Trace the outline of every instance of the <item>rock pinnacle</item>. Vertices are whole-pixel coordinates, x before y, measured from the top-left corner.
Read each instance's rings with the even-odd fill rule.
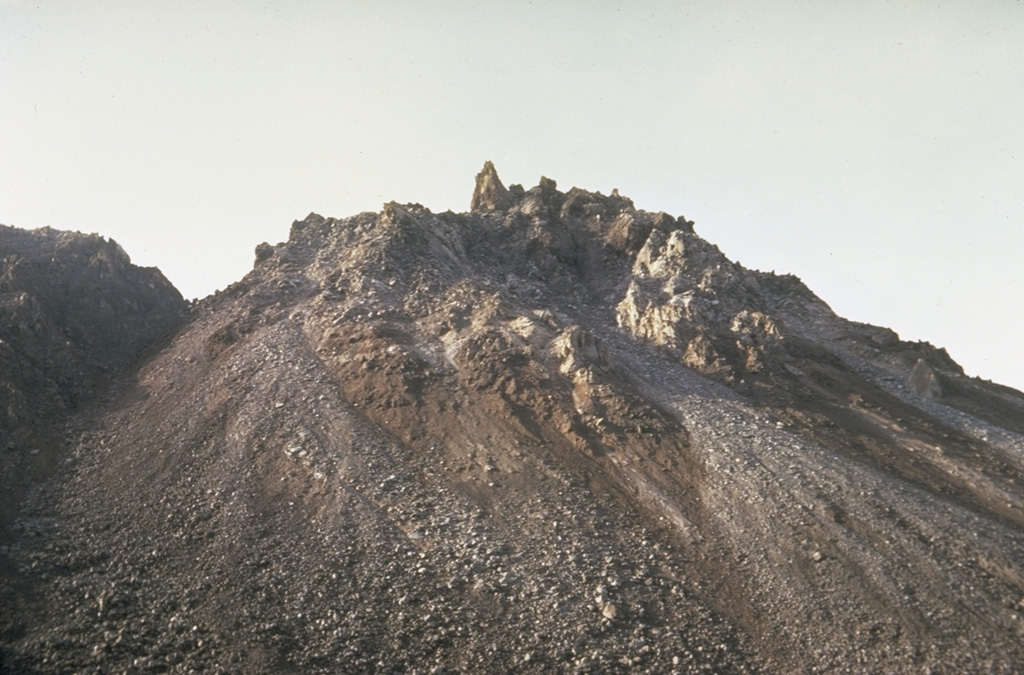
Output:
[[[496,211],[508,209],[511,202],[509,192],[502,183],[491,161],[486,161],[481,171],[476,177],[476,185],[471,202],[471,211]]]

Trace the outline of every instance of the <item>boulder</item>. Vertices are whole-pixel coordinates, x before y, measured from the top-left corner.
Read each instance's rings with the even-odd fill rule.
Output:
[[[911,371],[907,384],[910,389],[919,396],[923,398],[930,399],[938,398],[942,396],[942,389],[937,375],[924,359],[918,359]]]

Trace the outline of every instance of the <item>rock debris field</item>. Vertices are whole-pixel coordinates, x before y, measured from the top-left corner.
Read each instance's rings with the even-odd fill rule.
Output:
[[[157,270],[137,268],[115,243],[94,235],[0,227],[0,462],[4,484],[0,536],[0,669],[4,673],[565,673],[1019,672],[1024,653],[1024,394],[966,375],[944,350],[838,317],[797,278],[744,269],[698,235],[691,220],[638,209],[624,196],[558,189],[554,181],[506,188],[489,162],[476,179],[470,212],[435,214],[416,204],[387,203],[381,211],[336,220],[313,214],[293,223],[287,242],[257,246],[254,268],[243,280],[199,302],[187,303]]]

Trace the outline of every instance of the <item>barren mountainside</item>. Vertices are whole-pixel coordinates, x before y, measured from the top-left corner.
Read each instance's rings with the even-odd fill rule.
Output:
[[[0,474],[5,478],[0,497],[0,518],[9,523],[15,504],[23,497],[22,488],[30,476],[47,475],[52,468],[53,448],[63,436],[62,419],[135,360],[158,339],[184,322],[187,304],[158,270],[135,267],[119,245],[102,237],[44,229],[30,232],[0,225],[0,453]]]
[[[0,536],[0,646],[4,672],[444,673],[467,672],[1015,672],[1024,657],[1024,394],[965,375],[944,350],[837,316],[798,279],[744,269],[699,236],[686,218],[645,212],[623,196],[559,189],[546,177],[535,188],[505,187],[489,162],[477,177],[469,212],[435,214],[420,205],[389,203],[380,211],[337,220],[313,214],[293,223],[287,242],[257,247],[254,268],[242,281],[189,307],[156,270],[136,269],[112,241],[51,231],[0,230],[0,310],[0,379],[5,491],[11,494]],[[52,242],[82,253],[63,259]]]

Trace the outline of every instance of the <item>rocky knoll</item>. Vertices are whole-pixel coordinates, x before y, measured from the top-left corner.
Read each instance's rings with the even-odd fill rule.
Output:
[[[4,522],[9,524],[12,504],[21,496],[25,475],[44,473],[55,460],[53,449],[63,433],[63,420],[112,378],[134,363],[149,346],[185,321],[188,307],[179,293],[158,270],[136,267],[117,243],[98,236],[56,231],[46,228],[30,232],[0,225],[0,440],[1,464],[5,481],[0,507]]]
[[[504,186],[490,162],[477,178],[470,212],[435,214],[417,204],[388,204],[380,211],[337,220],[313,214],[293,223],[287,242],[257,246],[255,268],[242,281],[197,304],[187,325],[137,367],[127,367],[108,401],[77,414],[62,447],[63,466],[21,505],[18,534],[4,544],[14,567],[5,577],[2,650],[6,672],[923,672],[1012,672],[1024,658],[1024,394],[968,377],[944,351],[838,317],[796,278],[746,270],[698,236],[688,219],[638,210],[628,198],[570,189],[543,177],[536,187]]]

